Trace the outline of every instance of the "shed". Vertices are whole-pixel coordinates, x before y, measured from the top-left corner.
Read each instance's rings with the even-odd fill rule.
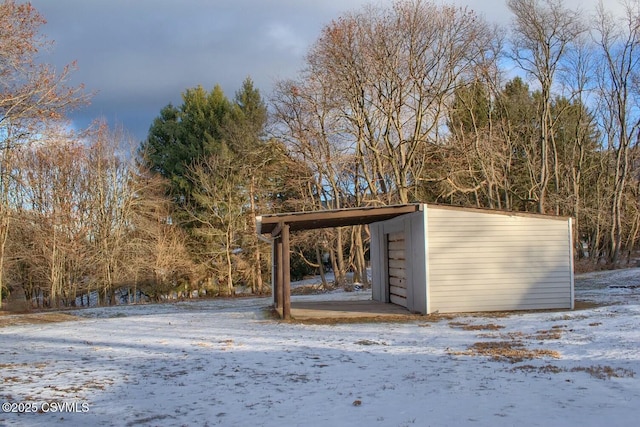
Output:
[[[289,235],[291,231],[364,224],[369,224],[371,235],[370,251],[372,276],[372,299],[379,301],[400,305],[412,312],[427,314],[431,313],[542,309],[573,309],[573,264],[571,218],[425,204],[410,204],[383,207],[359,208],[267,215],[256,217],[258,234],[271,234],[273,245],[273,261],[274,302],[286,319],[290,314]]]
[[[371,240],[372,295],[374,300],[402,305],[411,311],[425,314],[434,313],[544,309],[574,309],[573,247],[571,218],[435,205],[422,205],[422,210],[370,225]]]

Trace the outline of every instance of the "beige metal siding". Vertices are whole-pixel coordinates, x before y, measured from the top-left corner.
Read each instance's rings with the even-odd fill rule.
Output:
[[[389,300],[395,304],[407,307],[407,275],[404,232],[388,233],[387,236],[388,273],[389,293]]]
[[[460,210],[428,206],[427,210],[429,306],[429,312],[452,312],[558,308],[572,308],[572,272],[570,222],[566,219],[506,215],[480,211]]]

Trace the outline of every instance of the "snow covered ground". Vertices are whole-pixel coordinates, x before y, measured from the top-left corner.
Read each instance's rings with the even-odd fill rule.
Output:
[[[220,300],[89,309],[75,312],[81,320],[57,323],[15,324],[0,328],[0,403],[0,426],[59,426],[359,426],[636,426],[640,415],[640,287],[640,268],[582,275],[576,281],[576,299],[605,305],[565,312],[512,313],[506,316],[445,316],[401,323],[376,323],[317,325],[279,322],[266,317],[267,298]],[[369,291],[293,297],[299,299],[370,299]],[[15,414],[8,411],[40,411]]]

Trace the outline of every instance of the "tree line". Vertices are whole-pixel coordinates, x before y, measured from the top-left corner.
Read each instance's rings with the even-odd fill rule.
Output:
[[[513,16],[509,32],[491,25],[471,10],[416,0],[394,2],[391,7],[369,6],[343,16],[326,26],[306,57],[306,67],[297,78],[279,82],[273,99],[278,138],[286,142],[292,156],[310,167],[315,184],[306,196],[309,205],[321,210],[328,200],[335,207],[417,202],[428,202],[569,216],[574,218],[575,256],[592,265],[615,266],[629,261],[637,242],[639,224],[637,150],[639,123],[638,60],[640,7],[638,1],[625,2],[622,15],[614,15],[601,4],[591,17],[565,7],[560,0],[510,0],[506,3]],[[331,249],[340,251],[345,238],[350,268],[363,275],[360,244],[367,231],[337,231],[337,242]]]
[[[200,86],[184,90],[181,105],[164,107],[151,125],[147,138],[141,144],[99,122],[84,132],[70,132],[59,123],[69,109],[85,101],[79,89],[64,86],[70,68],[57,75],[33,61],[42,41],[33,35],[43,19],[29,6],[6,1],[0,7],[0,21],[15,30],[0,36],[0,150],[0,271],[3,292],[23,289],[27,298],[49,306],[83,304],[90,294],[102,304],[135,300],[142,294],[155,300],[171,293],[233,295],[239,288],[255,294],[270,291],[270,245],[257,236],[254,219],[257,214],[421,202],[573,216],[575,253],[580,264],[614,267],[630,260],[637,244],[640,221],[638,142],[640,128],[639,1],[628,1],[616,16],[601,4],[590,16],[568,8],[559,0],[507,0],[512,19],[508,30],[491,24],[471,10],[423,0],[398,0],[387,6],[372,5],[350,12],[327,24],[307,53],[302,71],[293,78],[279,81],[267,102],[248,77],[231,99],[216,85],[211,91]],[[325,266],[330,264],[337,286],[346,284],[348,271],[356,281],[367,283],[368,229],[363,226],[299,233],[294,238],[293,276],[320,272],[326,285]]]

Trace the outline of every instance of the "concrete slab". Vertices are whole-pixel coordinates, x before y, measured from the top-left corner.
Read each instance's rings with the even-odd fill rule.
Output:
[[[320,320],[324,319],[329,320],[349,319],[404,318],[408,319],[416,316],[403,307],[393,304],[374,301],[321,301],[317,302],[292,302],[291,315],[294,320]]]

